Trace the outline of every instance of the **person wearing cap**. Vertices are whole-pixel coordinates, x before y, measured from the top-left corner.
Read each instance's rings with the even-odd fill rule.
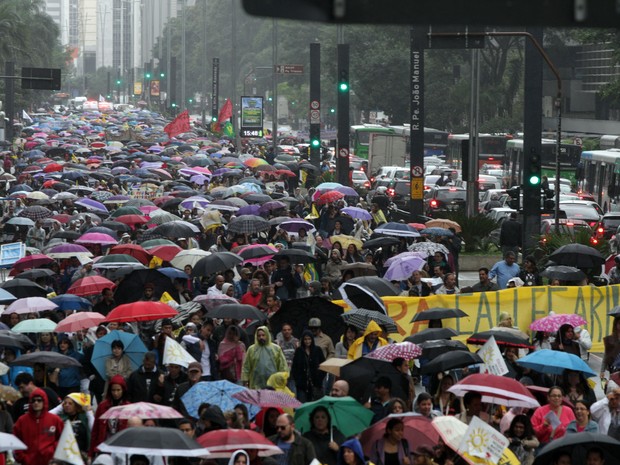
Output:
[[[187,381],[179,384],[174,394],[174,398],[172,402],[172,407],[179,412],[186,418],[190,418],[190,416],[186,409],[185,405],[181,399],[186,392],[192,387],[201,381],[202,373],[202,366],[200,362],[195,361],[190,363],[187,368]]]
[[[239,275],[240,273],[240,279],[234,282],[235,290],[235,298],[240,299],[248,292],[249,287],[251,283],[251,279],[252,273],[250,269],[245,267],[240,270]]]
[[[335,356],[335,348],[332,340],[329,336],[322,332],[321,325],[321,319],[314,317],[309,320],[308,326],[313,335],[314,339],[315,345],[321,349],[326,360]]]
[[[98,274],[93,268],[93,259],[88,258],[77,271],[75,271],[71,279],[72,284],[73,283],[80,279],[93,276],[98,276]]]
[[[49,412],[59,416],[63,422],[68,420],[71,424],[78,447],[84,459],[86,459],[90,444],[90,434],[95,419],[91,404],[91,396],[80,392],[69,393],[64,399],[62,403]]]
[[[131,243],[131,235],[128,233],[124,233],[118,243],[121,244],[127,244]]]

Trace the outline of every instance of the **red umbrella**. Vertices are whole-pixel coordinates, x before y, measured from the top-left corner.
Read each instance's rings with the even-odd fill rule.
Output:
[[[282,175],[290,177],[296,177],[297,175],[293,172],[289,170],[283,169],[279,169],[281,170],[277,170],[272,174],[279,175],[277,176]]]
[[[174,317],[179,313],[170,306],[164,303],[155,301],[139,301],[135,302],[119,305],[108,314],[105,321],[110,322],[117,322],[121,323],[125,322],[148,321]]]
[[[135,258],[145,265],[149,264],[153,256],[142,247],[138,245],[132,244],[121,244],[111,248],[109,254],[126,254],[131,256]]]
[[[117,286],[112,281],[100,276],[91,276],[82,278],[73,283],[67,291],[68,294],[72,294],[84,297],[100,294],[103,289],[108,288],[112,289]]]
[[[47,173],[54,172],[62,171],[63,170],[63,166],[57,163],[51,163],[44,167],[43,172]]]
[[[165,261],[171,261],[179,252],[183,250],[181,247],[174,245],[162,245],[149,249],[148,252],[152,255],[160,258]]]
[[[15,262],[12,268],[15,272],[20,272],[26,270],[40,267],[54,262],[54,259],[46,255],[42,254],[33,254],[22,258]]]
[[[57,214],[52,217],[52,218],[58,221],[63,224],[65,224],[69,222],[71,218],[71,215],[65,214]]]
[[[321,205],[334,202],[342,199],[346,196],[345,195],[337,191],[329,191],[329,192],[322,194],[317,201],[317,205]]]
[[[395,417],[402,419],[404,426],[404,439],[408,440],[409,444],[433,446],[438,443],[439,435],[431,426],[431,420],[421,415],[411,413],[400,415],[389,415],[371,426],[362,432],[360,440],[366,454],[371,455],[373,447],[377,441],[384,436],[386,429],[386,425],[389,420]]]
[[[299,408],[302,404],[298,400],[283,392],[264,389],[257,390],[255,389],[248,389],[232,394],[232,397],[241,401],[242,402],[262,407]]]
[[[522,384],[514,379],[496,375],[479,373],[470,375],[460,381],[449,388],[449,391],[460,397],[464,396],[466,392],[479,392],[482,396],[482,402],[491,403],[512,407],[520,407],[535,408],[540,406],[540,404],[528,389]]]
[[[209,450],[210,453],[209,458],[223,458],[230,457],[232,453],[239,449],[248,450],[258,450],[258,455],[262,457],[283,454],[282,450],[262,435],[254,431],[246,429],[223,429],[208,432],[197,438],[198,443]]]
[[[56,326],[55,331],[59,333],[64,332],[75,332],[80,330],[98,326],[100,324],[105,320],[105,316],[97,312],[79,312],[81,313],[76,313],[69,316],[63,320]]]
[[[134,229],[136,225],[140,225],[148,223],[150,221],[150,217],[143,216],[134,214],[130,214],[128,215],[122,215],[115,218],[115,222],[116,221],[126,224]]]

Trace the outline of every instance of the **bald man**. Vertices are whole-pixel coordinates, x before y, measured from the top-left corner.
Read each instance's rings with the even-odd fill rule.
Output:
[[[345,380],[339,380],[335,382],[334,381],[330,394],[333,397],[345,397],[349,395],[349,383]]]

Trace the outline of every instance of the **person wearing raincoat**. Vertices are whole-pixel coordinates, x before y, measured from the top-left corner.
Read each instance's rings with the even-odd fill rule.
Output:
[[[261,326],[256,330],[255,337],[255,343],[248,348],[242,368],[241,379],[244,385],[254,389],[261,389],[266,387],[268,378],[274,373],[288,370],[288,366],[284,355],[281,348],[272,341],[271,334],[266,326]]]
[[[387,340],[379,336],[382,332],[381,327],[372,319],[367,326],[362,336],[356,339],[351,345],[348,352],[348,359],[357,359],[367,354],[380,347],[388,344]]]

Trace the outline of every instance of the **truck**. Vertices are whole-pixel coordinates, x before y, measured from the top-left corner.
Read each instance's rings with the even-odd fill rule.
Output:
[[[407,142],[405,136],[392,134],[376,133],[372,133],[370,137],[368,157],[368,173],[372,175],[378,172],[382,166],[399,166],[404,168],[409,158],[407,147]]]

